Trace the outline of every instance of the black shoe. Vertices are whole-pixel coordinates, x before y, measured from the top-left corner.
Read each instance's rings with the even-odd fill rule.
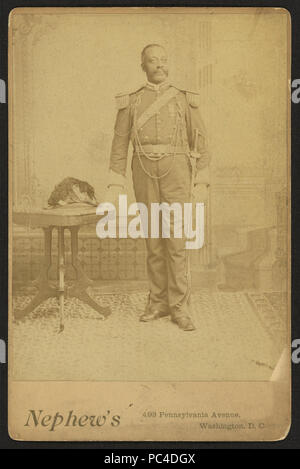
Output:
[[[172,318],[172,321],[177,324],[179,328],[185,331],[192,331],[196,330],[196,328],[189,317],[187,316],[178,316]]]
[[[139,320],[142,322],[149,322],[153,320],[157,320],[158,319],[169,315],[168,311],[150,310],[145,309],[147,310],[140,316]]]

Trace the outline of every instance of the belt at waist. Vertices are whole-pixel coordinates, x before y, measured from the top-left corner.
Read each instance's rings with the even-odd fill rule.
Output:
[[[188,152],[188,147],[186,146],[176,146],[169,144],[145,144],[135,148],[133,153],[140,154],[146,153],[148,157],[149,156],[159,156],[163,155],[184,154]]]

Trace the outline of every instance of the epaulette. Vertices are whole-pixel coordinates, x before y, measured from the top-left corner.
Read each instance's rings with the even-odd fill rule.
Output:
[[[143,86],[132,92],[120,93],[115,96],[117,108],[118,110],[126,108],[129,105],[130,101],[130,96],[133,95],[139,91],[143,88]]]
[[[176,88],[185,93],[187,101],[189,105],[196,108],[199,107],[200,103],[200,96],[198,92],[184,89],[179,87],[175,86]]]
[[[200,96],[198,93],[189,91],[184,92],[186,93],[187,100],[190,106],[195,107],[195,108],[199,107],[200,103]]]

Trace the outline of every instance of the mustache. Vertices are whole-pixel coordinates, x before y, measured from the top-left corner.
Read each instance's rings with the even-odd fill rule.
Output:
[[[165,74],[166,75],[169,73],[167,71],[162,69],[158,69],[158,70],[154,72],[154,74],[161,73]]]

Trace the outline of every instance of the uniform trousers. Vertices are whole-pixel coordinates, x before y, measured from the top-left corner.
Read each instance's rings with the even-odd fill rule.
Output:
[[[190,160],[188,154],[165,155],[161,159],[157,158],[149,160],[146,156],[134,153],[132,161],[132,175],[136,201],[145,204],[148,210],[148,237],[146,237],[147,257],[147,268],[150,291],[149,299],[151,308],[163,312],[169,311],[173,317],[188,316],[189,312],[191,288],[191,281],[189,261],[189,250],[185,248],[186,238],[184,228],[184,203],[191,202],[191,184],[192,172]],[[160,229],[158,238],[151,238],[151,203],[164,203],[168,204],[179,203],[182,210],[182,216],[180,221],[182,234],[181,238],[174,237],[175,217],[171,211],[170,237],[162,237],[162,221],[164,214],[160,216]],[[178,218],[176,224],[178,228]],[[147,175],[146,172],[152,176]]]

